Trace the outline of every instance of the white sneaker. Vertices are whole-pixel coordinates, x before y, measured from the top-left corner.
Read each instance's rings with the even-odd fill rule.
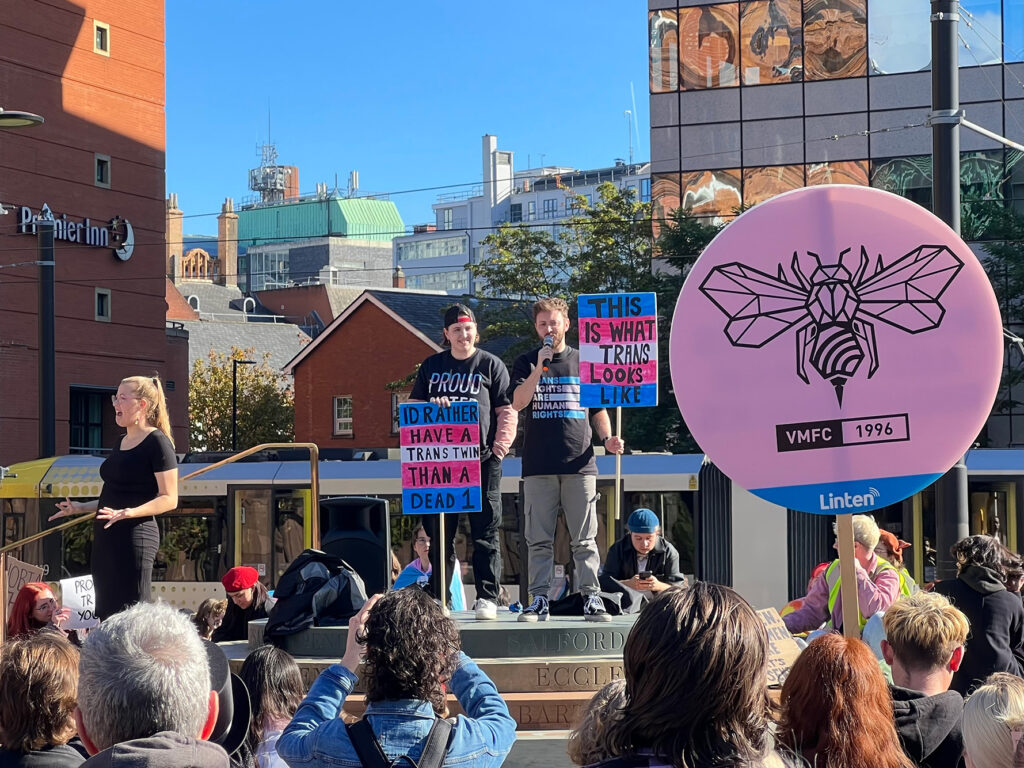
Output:
[[[495,603],[487,599],[480,598],[474,603],[475,617],[478,620],[496,620],[497,616],[497,607]]]

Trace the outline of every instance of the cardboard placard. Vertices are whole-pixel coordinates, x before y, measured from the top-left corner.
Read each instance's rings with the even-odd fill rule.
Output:
[[[70,618],[61,626],[65,630],[96,627],[100,623],[95,614],[96,602],[92,575],[87,575],[79,577],[60,580],[63,607],[70,610]]]
[[[6,559],[7,563],[6,583],[7,587],[7,614],[9,616],[18,593],[23,586],[28,583],[42,581],[44,574],[43,568],[23,562],[8,555]]]
[[[481,485],[479,407],[476,401],[454,401],[447,409],[431,403],[404,403],[399,407],[403,514],[432,514],[452,512],[473,512],[482,510]]]
[[[633,293],[629,294],[586,294],[578,296],[578,310],[580,333],[580,402],[588,407],[635,407],[656,406],[658,402],[658,354],[656,293]]]
[[[801,649],[792,636],[775,608],[768,608],[757,612],[767,628],[769,639],[768,680],[769,687],[781,687],[793,664],[800,653]]]

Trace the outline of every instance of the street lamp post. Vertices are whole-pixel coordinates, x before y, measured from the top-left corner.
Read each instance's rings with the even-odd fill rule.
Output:
[[[246,360],[232,359],[232,451],[237,451],[237,369],[238,365],[253,365],[257,362],[250,360]]]

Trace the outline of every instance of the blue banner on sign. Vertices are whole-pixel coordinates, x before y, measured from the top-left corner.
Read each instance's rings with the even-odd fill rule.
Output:
[[[751,489],[752,493],[766,500],[784,507],[809,513],[830,515],[845,514],[870,514],[881,508],[901,501],[928,486],[941,477],[942,473],[926,474],[782,487]]]
[[[656,406],[658,402],[658,391],[657,384],[634,386],[623,386],[592,384],[583,384],[581,388],[581,404],[587,408],[632,407],[641,407]]]
[[[481,490],[479,486],[468,487],[438,487],[418,489],[403,489],[403,514],[412,514],[417,515],[428,514],[474,512],[482,511],[482,503]]]

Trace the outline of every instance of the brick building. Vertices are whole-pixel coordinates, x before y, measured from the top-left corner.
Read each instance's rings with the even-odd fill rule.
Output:
[[[187,333],[166,327],[164,236],[165,105],[164,4],[155,0],[26,0],[0,18],[0,107],[37,113],[46,119],[42,126],[0,132],[0,237],[0,465],[39,456],[39,401],[38,266],[11,266],[38,259],[34,219],[48,209],[55,217],[56,453],[108,449],[118,435],[108,399],[124,376],[159,372],[167,384],[171,419],[179,451],[187,448]]]
[[[445,310],[461,299],[475,304],[477,300],[449,296],[445,294],[397,289],[369,289],[342,311],[324,331],[285,366],[285,371],[294,375],[295,403],[295,440],[316,442],[321,448],[346,448],[377,451],[386,457],[388,448],[397,448],[399,444],[397,420],[398,405],[407,399],[411,384],[392,391],[385,385],[408,377],[426,357],[441,350],[441,329]],[[508,345],[507,339],[481,344],[482,348],[499,355]]]

